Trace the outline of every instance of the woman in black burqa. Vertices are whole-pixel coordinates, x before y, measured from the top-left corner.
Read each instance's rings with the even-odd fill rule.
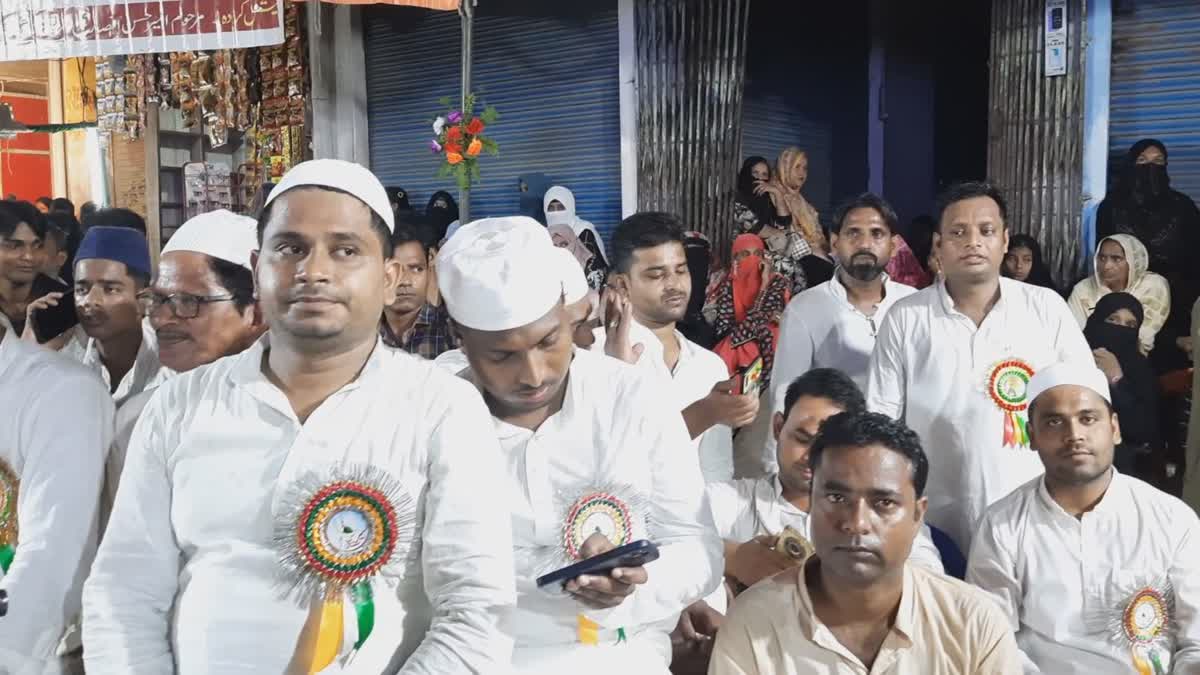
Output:
[[[1200,247],[1200,211],[1190,197],[1170,187],[1166,146],[1156,139],[1143,139],[1132,146],[1126,158],[1119,184],[1102,202],[1097,213],[1097,241],[1114,234],[1131,234],[1145,245],[1149,255],[1149,270],[1165,277],[1171,288],[1171,310],[1166,325],[1158,334],[1151,358],[1156,371],[1161,374],[1189,367],[1191,309],[1200,293],[1200,265],[1195,264],[1195,256]]]

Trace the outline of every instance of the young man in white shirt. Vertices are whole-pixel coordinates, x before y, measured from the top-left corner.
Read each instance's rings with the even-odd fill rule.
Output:
[[[1007,614],[1025,660],[1025,672],[1059,675],[1090,675],[1100,673],[1200,673],[1200,520],[1183,502],[1137,479],[1118,473],[1113,466],[1114,447],[1120,440],[1119,419],[1112,409],[1107,377],[1092,364],[1063,364],[1043,368],[1029,384],[1031,442],[1045,467],[1045,473],[994,504],[982,520],[971,551],[967,579],[995,596]]]
[[[70,339],[61,351],[95,371],[109,388],[118,407],[131,397],[151,386],[162,375],[157,343],[153,330],[144,322],[137,294],[148,285],[152,275],[150,255],[144,234],[128,227],[97,226],[89,229],[79,247],[74,264],[74,299],[80,323],[74,333],[85,335]]]
[[[812,446],[810,460],[813,472],[811,528],[814,553],[802,567],[779,573],[743,593],[718,633],[709,674],[714,675],[804,675],[810,673],[919,673],[923,675],[1018,675],[1021,669],[1016,644],[1000,610],[985,593],[962,582],[907,563],[927,505],[922,493],[929,467],[916,434],[886,416],[873,413],[840,413],[826,420]]]
[[[750,425],[759,408],[757,393],[746,395],[737,390],[721,358],[687,339],[675,328],[686,312],[692,284],[684,247],[684,228],[676,216],[658,212],[643,212],[632,215],[621,222],[613,236],[609,292],[616,292],[632,305],[632,323],[628,325],[628,344],[607,345],[608,333],[614,333],[620,318],[603,316],[606,326],[595,330],[596,342],[592,348],[631,362],[668,385],[694,439],[704,477],[709,482],[733,479],[732,429]]]
[[[975,525],[987,506],[1043,471],[1041,465],[1027,448],[1026,389],[1028,381],[1038,369],[1060,361],[1094,362],[1089,347],[1064,301],[1055,292],[999,276],[1008,240],[1005,201],[998,189],[988,183],[963,183],[950,187],[939,198],[939,225],[932,242],[944,274],[938,282],[896,303],[885,318],[871,358],[867,392],[868,408],[902,420],[919,435],[930,454],[929,504],[928,523],[946,532],[966,554]]]
[[[510,524],[504,507],[509,496],[494,479],[504,471],[485,407],[472,387],[426,362],[380,345],[377,322],[398,281],[389,248],[393,217],[382,184],[365,168],[342,160],[314,160],[293,167],[270,195],[259,221],[260,252],[253,263],[257,297],[270,332],[244,353],[177,375],[158,387],[136,426],[114,509],[84,594],[84,646],[89,674],[373,672],[430,675],[452,672],[505,672],[512,644],[499,625],[514,600]]]
[[[879,327],[890,308],[899,300],[915,292],[913,288],[891,280],[884,271],[893,253],[898,218],[888,201],[871,193],[864,193],[841,206],[835,215],[830,244],[839,262],[833,279],[804,291],[790,301],[780,321],[781,329],[773,369],[773,412],[781,411],[787,386],[796,378],[813,368],[834,368],[848,375],[860,389],[865,389],[869,362]],[[776,470],[773,440],[768,439],[763,463],[766,474]]]
[[[95,553],[98,528],[98,509],[105,457],[112,439],[113,401],[98,379],[80,365],[53,352],[20,339],[7,318],[0,314],[0,406],[5,418],[0,427],[0,590],[6,597],[7,612],[0,620],[0,673],[58,674],[78,667],[57,655],[65,631],[78,616],[82,586]],[[4,258],[0,256],[0,275],[4,275]]]
[[[525,675],[560,675],[564,673],[627,673],[667,675],[671,654],[668,635],[683,607],[717,587],[720,577],[720,546],[713,530],[700,469],[683,421],[661,382],[618,360],[574,347],[573,327],[564,302],[564,252],[554,247],[544,228],[528,217],[487,219],[463,226],[438,254],[439,286],[471,366],[463,376],[481,388],[507,461],[507,485],[511,495],[518,603],[510,625],[515,636],[514,670]],[[583,559],[644,538],[656,542],[662,555],[657,561],[538,588],[535,579]],[[579,264],[572,264],[576,287],[585,281]]]

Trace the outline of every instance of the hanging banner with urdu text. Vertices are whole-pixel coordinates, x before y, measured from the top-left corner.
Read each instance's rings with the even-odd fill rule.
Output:
[[[72,57],[241,48],[278,44],[284,41],[283,0],[1,0],[0,5],[0,62],[39,59],[60,59]]]

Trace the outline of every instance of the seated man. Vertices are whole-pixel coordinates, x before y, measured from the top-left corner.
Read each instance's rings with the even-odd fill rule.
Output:
[[[1024,656],[1025,672],[1059,675],[1113,673],[1200,673],[1200,520],[1183,502],[1134,478],[1119,474],[1112,466],[1115,445],[1120,442],[1120,422],[1112,410],[1107,378],[1091,364],[1060,363],[1039,371],[1029,383],[1029,437],[1045,468],[1045,473],[994,504],[983,517],[972,545],[967,580],[995,595],[1006,612]]]
[[[577,348],[572,340],[575,324],[567,309],[562,255],[541,226],[526,217],[484,219],[463,226],[438,254],[439,286],[471,367],[462,375],[483,392],[508,467],[507,475],[491,478],[510,495],[518,604],[509,624],[514,638],[513,669],[523,675],[595,674],[666,675],[670,656],[668,634],[682,609],[720,584],[720,545],[714,533],[699,464],[683,420],[661,382],[616,359]],[[590,574],[538,588],[536,578],[568,565],[643,538],[657,543],[662,557],[645,564]],[[583,282],[582,268],[573,264],[574,282]]]
[[[841,412],[865,412],[865,398],[853,380],[839,370],[821,368],[808,371],[787,386],[782,412],[774,413],[773,428],[779,472],[765,477],[708,485],[708,491],[718,532],[725,542],[726,574],[745,588],[797,562],[775,549],[777,540],[787,526],[800,535],[809,552],[812,470],[809,464],[810,446],[824,421]],[[915,541],[910,562],[939,573],[944,572],[939,554],[930,537],[928,526],[923,524]]]
[[[742,593],[716,639],[710,675],[797,675],[809,673],[919,673],[923,675],[1007,675],[1020,673],[1019,652],[1001,611],[984,593],[957,580],[906,563],[928,505],[923,493],[929,466],[916,433],[886,416],[870,413],[840,413],[826,420],[809,453],[813,473],[810,527],[815,554],[800,569],[782,572]]]

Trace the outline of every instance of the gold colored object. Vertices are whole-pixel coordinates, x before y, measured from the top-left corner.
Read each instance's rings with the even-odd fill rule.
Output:
[[[15,473],[4,461],[0,459],[0,546],[16,546],[18,534],[18,524],[16,510],[19,481]]]
[[[777,539],[774,550],[798,562],[802,562],[814,553],[815,549],[811,542],[792,527],[787,526]]]

